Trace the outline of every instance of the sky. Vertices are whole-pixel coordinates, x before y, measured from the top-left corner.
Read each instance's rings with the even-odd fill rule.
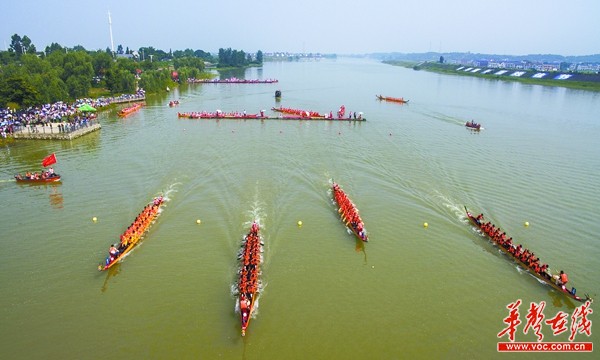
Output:
[[[536,54],[587,55],[600,54],[600,0],[504,0],[491,2],[484,0],[409,0],[295,0],[226,0],[222,1],[190,0],[167,1],[163,0],[58,0],[15,0],[4,2],[0,14],[0,48],[5,51],[10,45],[12,35],[28,36],[39,52],[53,42],[68,47],[80,45],[89,50],[111,48],[108,14],[110,10],[114,46],[133,49],[149,46],[166,51],[190,49],[216,53],[219,48],[230,48],[251,53],[260,50],[266,53],[273,52],[357,54],[389,52],[411,53],[424,52],[467,52],[489,54],[516,55]]]

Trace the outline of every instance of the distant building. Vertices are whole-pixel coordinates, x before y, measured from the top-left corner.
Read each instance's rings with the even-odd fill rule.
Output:
[[[587,72],[598,73],[600,70],[600,64],[593,64],[587,63],[583,63],[581,64],[577,64],[576,67],[576,71],[579,72]]]

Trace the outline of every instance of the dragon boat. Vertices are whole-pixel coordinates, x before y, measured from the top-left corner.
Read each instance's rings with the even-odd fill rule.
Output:
[[[337,183],[333,183],[332,188],[334,200],[338,206],[338,213],[340,213],[341,219],[344,223],[353,233],[357,238],[365,242],[368,242],[368,236],[362,220],[356,207],[343,190],[339,186]]]
[[[104,262],[98,265],[98,270],[101,271],[107,270],[110,268],[122,259],[134,248],[139,244],[144,237],[145,234],[150,228],[160,213],[160,209],[164,202],[163,196],[160,196],[153,199],[153,201],[146,205],[134,221],[120,237],[120,243],[111,246],[107,257]]]
[[[141,103],[137,103],[133,105],[132,106],[121,109],[118,114],[119,117],[125,117],[139,110],[144,105]]]
[[[383,101],[395,102],[400,103],[407,103],[410,101],[403,98],[387,97],[388,96],[377,95],[377,99]]]
[[[238,300],[240,312],[241,324],[241,333],[244,337],[248,327],[256,305],[259,289],[259,283],[260,267],[262,260],[261,249],[262,251],[262,241],[259,232],[259,226],[257,222],[253,222],[251,229],[248,234],[244,237],[243,249],[240,255],[240,260],[241,264],[239,272],[238,292],[239,296]]]
[[[514,254],[515,247],[511,244],[502,244],[497,241],[495,237],[490,235],[484,228],[483,216],[476,217],[471,213],[468,210],[465,205],[466,215],[470,222],[493,243],[498,246],[499,249],[508,256],[522,268],[559,292],[572,299],[580,302],[593,301],[587,293],[584,298],[582,298],[576,295],[576,290],[573,286],[570,290],[564,285],[559,285],[558,280],[545,271],[537,271],[531,266],[523,261],[519,257]]]

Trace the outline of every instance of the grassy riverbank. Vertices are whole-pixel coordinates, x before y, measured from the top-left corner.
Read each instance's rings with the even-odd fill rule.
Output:
[[[552,78],[545,79],[531,78],[533,74],[538,73],[538,71],[528,71],[522,77],[510,76],[507,74],[513,72],[511,71],[504,75],[486,74],[467,72],[457,69],[461,67],[460,65],[443,64],[432,62],[425,62],[421,63],[405,61],[384,61],[384,63],[396,66],[401,66],[418,70],[422,70],[451,75],[466,76],[475,77],[493,80],[514,81],[526,84],[531,84],[549,86],[556,86],[574,89],[593,91],[600,91],[600,77],[597,81],[580,81],[568,79],[566,80],[555,80]]]

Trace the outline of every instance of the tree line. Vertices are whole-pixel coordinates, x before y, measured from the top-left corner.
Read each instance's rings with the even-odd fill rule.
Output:
[[[20,108],[61,101],[70,101],[95,95],[113,95],[135,92],[138,87],[145,89],[149,93],[163,91],[180,79],[185,82],[187,78],[201,78],[205,71],[205,62],[218,63],[217,67],[240,67],[262,63],[262,51],[257,52],[255,58],[241,51],[220,49],[218,58],[205,51],[188,49],[167,52],[153,47],[142,47],[136,51],[119,46],[114,54],[109,48],[105,50],[89,51],[79,45],[71,48],[65,47],[57,43],[52,43],[42,51],[38,51],[29,37],[15,34],[11,37],[10,48],[6,51],[0,51],[0,107]]]

